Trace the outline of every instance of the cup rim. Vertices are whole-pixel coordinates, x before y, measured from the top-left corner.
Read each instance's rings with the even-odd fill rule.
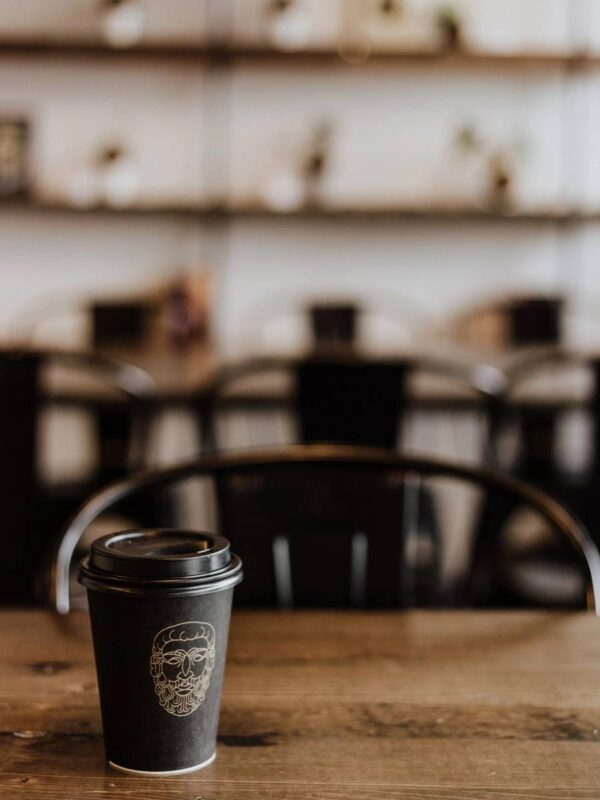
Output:
[[[102,573],[90,566],[90,556],[84,558],[80,564],[78,574],[78,582],[89,589],[101,592],[153,597],[176,596],[185,596],[207,594],[232,588],[241,582],[243,576],[241,559],[233,554],[230,563],[223,569],[210,575],[192,578],[174,579],[138,579],[127,576],[115,575],[108,573]]]
[[[231,553],[229,541],[222,536],[186,529],[153,528],[148,530],[138,529],[117,532],[100,537],[93,542],[88,556],[80,562],[77,580],[87,588],[99,591],[116,592],[153,596],[203,594],[234,586],[242,580],[242,563],[238,556]],[[176,552],[177,547],[183,547],[182,552]],[[200,547],[200,542],[208,546]]]

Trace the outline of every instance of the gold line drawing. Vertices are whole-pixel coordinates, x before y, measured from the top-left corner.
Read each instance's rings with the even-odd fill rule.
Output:
[[[159,631],[154,638],[150,660],[150,671],[154,684],[154,689],[161,705],[167,712],[176,716],[186,716],[197,710],[204,700],[209,687],[215,659],[215,628],[208,622],[188,621],[166,627]]]

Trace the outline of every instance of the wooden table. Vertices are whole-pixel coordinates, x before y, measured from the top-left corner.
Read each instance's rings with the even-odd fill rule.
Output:
[[[104,766],[97,693],[87,618],[82,613],[59,619],[49,613],[25,610],[0,612],[0,798],[80,798],[268,800],[350,800],[406,798],[412,800],[538,800],[547,799],[596,800],[600,797],[600,620],[584,614],[449,612],[375,613],[235,613],[226,676],[217,760],[213,766],[192,775],[166,779],[123,775]]]

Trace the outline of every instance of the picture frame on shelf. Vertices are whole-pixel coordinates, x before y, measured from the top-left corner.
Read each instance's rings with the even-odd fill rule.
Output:
[[[11,116],[0,114],[0,198],[4,199],[23,198],[28,197],[30,190],[30,178],[29,155],[31,132],[31,127],[28,120],[19,116]]]

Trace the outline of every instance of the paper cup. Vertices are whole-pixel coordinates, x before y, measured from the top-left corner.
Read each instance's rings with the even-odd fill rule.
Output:
[[[81,564],[79,579],[88,592],[107,760],[112,767],[133,772],[157,775],[180,774],[202,768],[214,760],[233,588],[242,578],[240,559],[231,554],[227,540],[201,532],[159,530],[125,532],[99,538],[92,546],[91,556]]]

